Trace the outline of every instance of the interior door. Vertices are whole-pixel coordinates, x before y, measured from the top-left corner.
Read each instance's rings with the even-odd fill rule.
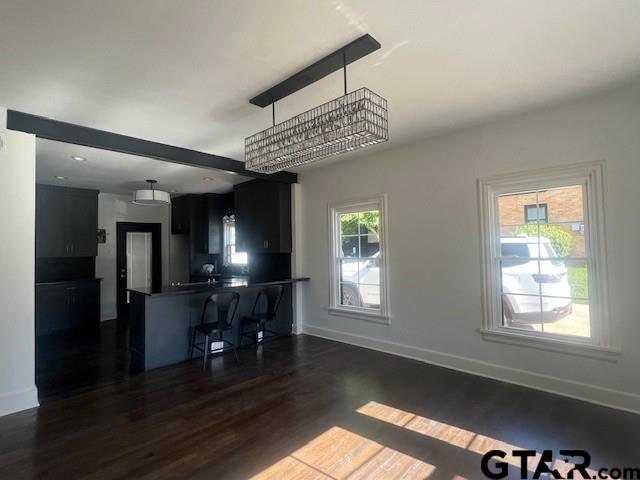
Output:
[[[143,223],[117,222],[117,229],[116,261],[117,275],[117,311],[119,320],[127,318],[130,296],[128,289],[159,287],[162,281],[161,264],[161,223]]]
[[[136,288],[147,288],[152,286],[152,232],[126,232],[126,271],[127,289]],[[129,294],[127,290],[127,303],[130,303]]]

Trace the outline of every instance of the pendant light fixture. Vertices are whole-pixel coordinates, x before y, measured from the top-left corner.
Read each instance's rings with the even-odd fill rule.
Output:
[[[388,112],[386,99],[364,87],[349,93],[347,89],[347,65],[380,48],[380,44],[370,35],[366,34],[263,93],[251,99],[251,103],[264,107],[272,105],[273,126],[245,139],[245,167],[249,170],[265,173],[273,173],[288,168],[300,166],[331,156],[351,151],[388,140]],[[275,125],[275,102],[341,68],[344,73],[344,95],[281,123]]]
[[[169,205],[171,201],[169,192],[154,189],[154,186],[158,181],[149,179],[145,180],[149,185],[149,189],[136,190],[133,195],[133,203],[135,204],[152,206],[165,205]]]

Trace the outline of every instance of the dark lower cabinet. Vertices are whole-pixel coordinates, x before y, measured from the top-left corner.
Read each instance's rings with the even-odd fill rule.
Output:
[[[100,319],[100,286],[98,280],[89,279],[78,281],[44,283],[36,285],[36,300],[35,304],[36,322],[36,335],[47,335],[72,329],[98,327]]]

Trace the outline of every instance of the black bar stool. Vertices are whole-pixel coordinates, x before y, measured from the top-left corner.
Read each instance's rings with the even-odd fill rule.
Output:
[[[257,347],[259,341],[258,334],[259,330],[263,332],[263,342],[265,338],[264,333],[278,334],[274,330],[269,330],[265,327],[266,323],[275,320],[278,309],[284,293],[284,285],[277,285],[262,289],[257,296],[250,315],[241,318],[241,337],[253,338]],[[245,333],[245,325],[248,323],[255,325],[255,330],[253,334]],[[266,308],[262,313],[257,310],[261,309],[261,303],[266,304]]]
[[[211,344],[217,334],[220,338],[216,341],[224,342],[222,350],[224,350],[224,344],[230,345],[233,349],[237,361],[237,347],[235,343],[224,339],[223,334],[226,331],[232,330],[233,322],[239,302],[240,296],[238,292],[223,292],[210,295],[206,300],[202,312],[201,323],[195,327],[193,332],[190,359],[194,358],[193,357],[194,348],[203,352],[203,368],[206,367],[206,363],[208,354],[211,350]],[[207,311],[211,304],[217,308],[217,321],[206,323]],[[196,336],[199,333],[204,335],[204,343],[196,344]]]

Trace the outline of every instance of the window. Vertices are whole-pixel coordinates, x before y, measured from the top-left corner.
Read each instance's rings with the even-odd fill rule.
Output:
[[[386,197],[382,195],[374,198],[329,206],[329,219],[331,235],[331,259],[330,312],[385,323],[389,321],[389,311],[387,288],[387,260],[385,222]]]
[[[535,204],[533,205],[525,205],[525,223],[547,223],[548,219],[547,212],[547,204],[541,204],[537,205]]]
[[[248,256],[246,252],[236,252],[235,247],[235,217],[232,215],[223,217],[224,253],[224,260],[223,262],[225,266],[238,265],[247,265],[248,261]]]
[[[479,181],[483,266],[484,321],[482,332],[486,339],[531,345],[571,352],[570,346],[580,353],[590,351],[595,356],[606,356],[616,353],[610,346],[607,300],[606,273],[603,231],[602,165],[590,164],[486,179]],[[584,229],[575,229],[574,225],[584,225]]]

